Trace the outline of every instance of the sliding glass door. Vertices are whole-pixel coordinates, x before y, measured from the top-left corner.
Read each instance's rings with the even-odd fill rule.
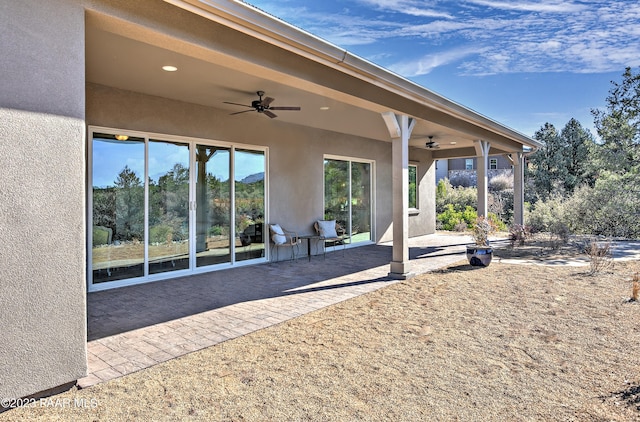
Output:
[[[196,263],[198,267],[231,262],[231,188],[230,181],[231,149],[227,147],[221,147],[202,145],[197,145],[196,150],[196,231]]]
[[[235,149],[235,184],[234,188],[235,204],[235,231],[237,235],[237,242],[235,250],[235,261],[242,261],[265,256],[265,247],[263,239],[263,226],[265,211],[265,186],[264,182],[265,168],[265,159],[264,152],[242,149]]]
[[[188,144],[154,140],[150,140],[148,144],[148,235],[148,252],[149,274],[153,274],[189,268],[189,182],[190,178],[189,167],[190,156]]]
[[[326,158],[324,162],[324,178],[325,206],[324,219],[329,220],[335,220],[346,229],[348,237],[347,243],[373,242],[372,219],[372,167],[373,163],[349,159],[333,158]]]
[[[96,133],[93,138],[93,153],[92,236],[91,242],[92,248],[91,258],[93,282],[96,283],[144,276],[145,247],[144,222],[145,197],[144,176],[145,138],[128,137],[126,142],[118,140],[115,135]]]
[[[91,247],[89,276],[90,287],[103,288],[108,285],[124,285],[187,273],[213,266],[229,266],[239,261],[266,260],[262,232],[265,213],[265,183],[266,155],[264,150],[235,147],[231,145],[215,145],[183,139],[165,139],[158,137],[120,135],[106,131],[91,131],[90,153],[90,180],[92,188],[89,194],[91,230],[88,235]]]

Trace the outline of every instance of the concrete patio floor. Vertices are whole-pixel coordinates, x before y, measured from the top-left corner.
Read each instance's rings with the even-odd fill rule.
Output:
[[[325,256],[312,256],[309,262],[305,256],[297,260],[248,266],[88,294],[87,301],[88,326],[88,376],[78,380],[78,386],[83,388],[137,371],[194,351],[208,347],[384,287],[398,281],[387,277],[391,258],[391,244],[380,244],[330,252]],[[410,253],[412,273],[419,274],[437,269],[465,258],[465,245],[472,241],[468,236],[435,234],[410,239]]]

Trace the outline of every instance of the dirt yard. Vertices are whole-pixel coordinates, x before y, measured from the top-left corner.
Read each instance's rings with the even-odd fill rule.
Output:
[[[408,421],[426,420],[593,421],[621,421],[640,420],[640,341],[640,303],[630,302],[632,274],[640,271],[640,261],[617,262],[604,273],[589,277],[585,266],[507,264],[498,258],[487,268],[475,269],[462,262],[260,331],[85,390],[73,390],[50,398],[47,405],[16,409],[0,414],[0,420],[227,420],[278,421],[289,420],[332,421],[371,420]],[[536,255],[536,248],[525,248],[523,255]],[[506,250],[503,258],[514,258],[518,253]]]

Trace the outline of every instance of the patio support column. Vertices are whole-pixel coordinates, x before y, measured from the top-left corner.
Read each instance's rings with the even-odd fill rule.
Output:
[[[513,154],[512,153],[514,169],[513,175],[514,179],[514,224],[524,225],[524,152],[517,152]]]
[[[396,279],[407,279],[413,275],[410,271],[408,238],[409,239],[408,226],[408,190],[409,186],[408,173],[408,164],[409,160],[408,147],[409,139],[416,121],[406,115],[397,115],[390,112],[382,114],[392,139],[392,193],[393,215],[393,242],[389,276]]]
[[[477,158],[477,194],[478,198],[477,211],[478,216],[487,216],[488,208],[488,158],[490,146],[489,141],[477,140],[474,142]]]

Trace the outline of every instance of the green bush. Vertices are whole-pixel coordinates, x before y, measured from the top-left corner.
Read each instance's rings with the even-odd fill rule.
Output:
[[[561,197],[554,197],[544,201],[538,201],[526,217],[527,224],[533,233],[540,232],[550,232],[553,226],[565,221],[565,204]]]
[[[453,204],[447,204],[444,211],[437,215],[437,220],[440,224],[438,225],[444,230],[452,231],[460,229],[460,225],[464,223],[468,229],[472,226],[477,217],[477,211],[469,206],[468,206],[462,211],[457,211]]]
[[[110,240],[110,229],[106,227],[100,226],[93,226],[93,230],[92,243],[93,247],[101,245],[105,245],[109,244]]]
[[[173,233],[172,228],[168,225],[161,224],[153,227],[149,227],[149,237],[151,243],[165,243],[169,240],[173,240]]]
[[[439,180],[436,191],[436,214],[443,213],[449,204],[453,205],[456,211],[462,211],[469,207],[473,209],[477,208],[477,188],[473,187],[453,187],[447,178]]]
[[[491,212],[488,212],[488,214],[487,218],[491,223],[494,227],[496,231],[507,231],[507,225],[495,214]]]
[[[578,188],[566,203],[566,216],[565,223],[574,233],[630,238],[640,238],[640,175],[629,173],[624,175],[614,174],[605,174],[598,179],[593,187],[585,186]]]

